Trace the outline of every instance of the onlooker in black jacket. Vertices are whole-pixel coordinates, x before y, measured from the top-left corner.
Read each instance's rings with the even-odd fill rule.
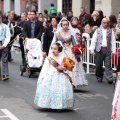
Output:
[[[71,21],[71,19],[73,16],[73,11],[69,11],[67,18],[68,21]]]
[[[54,35],[54,33],[57,29],[57,25],[58,21],[57,17],[53,17],[51,21],[51,26],[46,29],[43,40],[43,55],[44,57],[48,55],[50,46]]]
[[[36,38],[40,40],[41,40],[42,33],[43,29],[42,23],[38,20],[36,18],[36,11],[33,10],[29,13],[31,13],[31,20],[26,21],[24,24],[22,33],[26,40],[30,38]]]

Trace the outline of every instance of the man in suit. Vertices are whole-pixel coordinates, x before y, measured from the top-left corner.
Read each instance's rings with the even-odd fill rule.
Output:
[[[10,40],[10,32],[9,28],[6,24],[2,23],[2,17],[3,17],[1,13],[0,15],[0,59],[1,65],[0,63],[1,72],[1,76],[2,80],[6,80],[9,79],[9,75],[7,74],[9,74],[8,69],[8,44]]]
[[[28,40],[30,38],[36,38],[40,40],[41,40],[42,33],[43,29],[42,22],[40,22],[40,21],[36,19],[36,11],[33,10],[29,13],[31,13],[31,19],[27,21],[25,21],[23,28],[23,29],[22,33],[25,38],[25,40]]]
[[[14,14],[10,12],[9,14],[8,12],[8,20],[2,22],[5,23],[7,25],[8,25],[10,31],[11,37],[9,46],[8,47],[9,51],[8,60],[9,62],[13,61],[13,59],[11,55],[11,48],[13,43],[14,42],[13,40],[16,36],[17,34],[17,28],[13,26],[17,25],[16,24],[16,22],[14,20]],[[12,43],[11,41],[12,41],[13,41]]]

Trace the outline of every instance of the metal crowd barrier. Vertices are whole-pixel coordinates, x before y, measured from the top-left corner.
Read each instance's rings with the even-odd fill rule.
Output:
[[[91,42],[91,39],[89,35],[90,34],[84,33],[83,32],[82,37],[85,36],[86,38],[86,48],[82,55],[82,61],[85,65],[86,63],[86,73],[88,74],[92,73],[90,71],[90,66],[95,66],[95,57],[94,56],[90,54],[90,50],[89,50]],[[113,57],[114,61],[113,65],[111,64],[113,70],[116,70],[116,66],[117,62],[116,59],[117,61],[119,56],[117,53],[115,57],[114,55],[114,59]],[[14,42],[13,46],[13,50],[17,50],[21,47],[20,46],[18,42],[17,40],[16,42]],[[120,42],[116,41],[116,52],[118,49],[118,45],[119,47]],[[43,38],[44,34],[43,32],[41,39],[42,45],[43,43]],[[103,62],[103,66],[104,68],[104,64]],[[111,61],[112,63],[112,58]]]
[[[89,50],[91,42],[91,38],[86,34],[82,33],[84,34],[81,36],[85,36],[87,38],[86,41],[86,48],[82,55],[82,61],[85,65],[86,63],[86,73],[88,74],[92,73],[90,71],[90,66],[95,66],[95,56],[90,54],[90,50]],[[119,54],[117,53],[116,54],[113,58],[113,62],[111,58],[111,63],[114,63],[112,64],[111,65],[112,69],[115,70],[116,70],[117,66],[116,65],[118,64],[118,60]],[[117,51],[119,46],[120,42],[116,41],[116,53]],[[103,66],[104,68],[104,64],[103,62]]]

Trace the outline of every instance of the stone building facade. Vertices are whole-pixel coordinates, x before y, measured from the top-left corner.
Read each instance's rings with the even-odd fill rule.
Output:
[[[35,9],[39,12],[43,12],[45,9],[49,10],[50,4],[53,3],[54,3],[55,7],[56,7],[58,12],[66,12],[66,14],[69,10],[73,10],[74,16],[79,16],[80,12],[80,7],[82,7],[82,6],[86,8],[86,12],[88,13],[92,13],[93,10],[101,10],[103,11],[105,16],[109,16],[109,15],[113,14],[117,16],[120,11],[120,6],[119,8],[120,2],[120,0],[0,0],[0,11],[6,12],[12,10],[14,10],[16,14],[20,15],[20,12],[27,10]]]
[[[113,14],[117,16],[120,11],[120,6],[119,8],[120,2],[120,0],[62,0],[57,0],[57,5],[58,11],[59,11],[63,12],[63,8],[66,1],[67,4],[69,4],[69,1],[72,3],[72,7],[71,10],[73,10],[74,16],[79,16],[80,12],[80,7],[85,7],[87,13],[92,13],[93,10],[102,10],[104,14],[104,15],[108,17],[109,15]]]
[[[54,4],[57,9],[57,0],[47,0],[47,3],[46,0],[0,0],[0,11],[4,12],[8,12],[9,11],[14,10],[16,14],[21,15],[19,14],[23,11],[27,11],[35,9],[35,10],[39,12],[43,12],[45,9],[49,10],[50,6],[51,3],[55,3]]]

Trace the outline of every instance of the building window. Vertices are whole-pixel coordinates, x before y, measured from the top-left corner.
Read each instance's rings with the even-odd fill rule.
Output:
[[[72,11],[72,0],[62,0],[62,12],[67,14],[71,9]]]

